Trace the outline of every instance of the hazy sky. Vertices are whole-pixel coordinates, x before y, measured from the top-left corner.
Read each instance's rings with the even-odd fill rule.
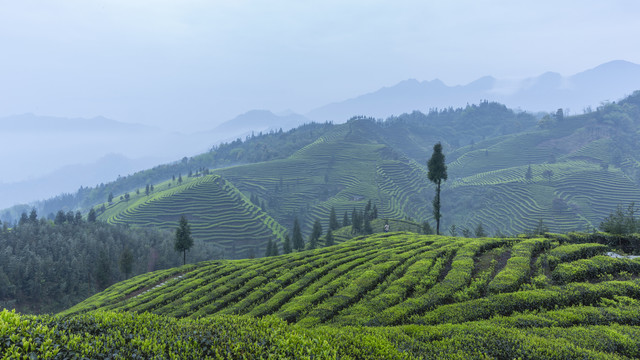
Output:
[[[149,124],[186,131],[210,128],[250,109],[291,110],[302,113],[319,106],[377,90],[409,78],[421,80],[441,79],[448,85],[465,84],[487,74],[499,78],[522,78],[553,70],[567,76],[618,58],[640,64],[640,0],[528,1],[471,0],[467,1],[341,1],[271,0],[267,1],[165,0],[0,0],[0,116],[26,113],[70,117],[92,117],[100,115],[121,121]]]

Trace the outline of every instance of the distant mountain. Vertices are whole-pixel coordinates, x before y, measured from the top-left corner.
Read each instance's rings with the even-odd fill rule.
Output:
[[[300,114],[291,113],[284,115],[278,115],[266,110],[251,110],[219,125],[209,133],[215,134],[219,138],[232,140],[240,136],[255,133],[281,130],[286,131],[311,121]]]
[[[46,175],[32,179],[18,182],[0,184],[0,208],[5,208],[15,204],[26,203],[47,198],[63,193],[74,193],[82,186],[93,186],[100,183],[115,180],[118,175],[123,176],[156,165],[162,161],[156,158],[131,159],[119,154],[109,154],[92,163],[68,165]]]
[[[374,92],[343,101],[326,105],[311,111],[305,116],[315,121],[326,121],[343,122],[355,115],[362,115],[382,118],[418,110],[426,112],[433,108],[460,107],[483,100],[496,101],[513,108],[529,111],[554,111],[559,108],[568,109],[573,113],[580,113],[587,107],[595,108],[604,100],[616,101],[640,89],[640,65],[624,61],[619,60],[606,63],[589,70],[567,77],[549,71],[539,76],[520,80],[501,80],[488,76],[479,79],[466,85],[458,86],[448,86],[438,79],[430,81],[405,80],[391,87],[385,87]]]
[[[45,116],[40,116],[32,114],[23,114],[0,118],[0,127],[3,131],[12,132],[46,133],[53,132],[88,132],[92,133],[103,132],[111,133],[152,132],[156,132],[160,131],[158,128],[137,124],[124,123],[102,117],[97,117],[89,119],[81,118],[68,118]]]

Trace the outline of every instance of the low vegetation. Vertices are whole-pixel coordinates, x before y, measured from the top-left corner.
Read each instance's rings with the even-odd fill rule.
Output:
[[[290,358],[351,359],[374,358],[396,359],[539,358],[559,359],[572,358],[619,359],[639,357],[640,324],[637,314],[640,309],[640,259],[613,259],[602,255],[611,249],[606,236],[573,234],[533,238],[491,238],[471,239],[398,232],[371,235],[326,248],[258,259],[209,261],[141,275],[119,283],[56,316],[28,316],[6,311],[0,313],[0,349],[5,354],[51,358],[81,357],[148,358]]]

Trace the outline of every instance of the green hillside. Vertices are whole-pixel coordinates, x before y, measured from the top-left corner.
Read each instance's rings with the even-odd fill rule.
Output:
[[[205,262],[165,271],[146,274],[118,284],[68,310],[64,314],[73,314],[93,310],[123,310],[195,318],[217,314],[248,315],[255,316],[274,315],[289,322],[309,326],[323,324],[348,325],[384,325],[456,323],[486,319],[496,314],[507,316],[525,309],[560,309],[577,305],[593,305],[616,295],[640,298],[640,285],[636,281],[640,272],[640,260],[614,259],[603,255],[609,247],[598,243],[572,243],[586,241],[589,237],[569,238],[490,238],[472,239],[418,235],[411,233],[388,233],[353,240],[333,247],[261,259]]]
[[[449,235],[467,234],[481,224],[488,234],[500,236],[532,232],[540,222],[551,232],[591,231],[620,204],[640,203],[640,91],[620,102],[603,105],[593,112],[575,116],[547,115],[537,122],[532,115],[512,111],[499,104],[486,102],[457,109],[434,110],[427,114],[415,112],[383,120],[356,117],[344,124],[313,124],[285,133],[271,133],[236,141],[170,167],[134,174],[132,179],[168,177],[170,169],[194,169],[198,180],[185,176],[185,183],[180,185],[173,181],[155,183],[156,190],[151,196],[135,195],[107,206],[101,218],[112,222],[173,229],[180,215],[185,214],[192,220],[196,239],[223,248],[227,258],[262,256],[269,238],[279,240],[292,229],[295,217],[300,220],[305,240],[316,220],[327,230],[330,210],[334,208],[339,218],[362,208],[370,199],[377,207],[380,219],[433,222],[432,212],[433,186],[427,179],[426,163],[435,142],[442,142],[448,166],[448,179],[442,186],[442,229]],[[223,191],[212,178],[198,176],[212,173],[226,181]],[[133,180],[126,178],[104,188],[120,189]],[[116,199],[127,192],[116,192]],[[130,195],[137,189],[129,188]]]
[[[193,237],[199,241],[214,245],[220,249],[223,257],[234,258],[257,256],[264,254],[268,239],[281,239],[285,230],[265,212],[253,204],[229,182],[216,175],[207,175],[187,179],[181,183],[170,181],[157,185],[154,192],[148,195],[144,194],[130,195],[129,200],[121,200],[105,205],[105,211],[97,218],[113,224],[128,224],[146,227],[154,227],[173,231],[177,226],[180,216],[185,215],[189,222]]]
[[[638,238],[619,239],[598,234],[537,238],[471,239],[398,233],[388,233],[352,240],[333,247],[261,259],[209,261],[141,275],[115,285],[55,317],[33,317],[4,312],[0,314],[1,334],[9,339],[0,343],[0,348],[20,354],[53,352],[91,356],[114,354],[121,356],[203,358],[207,357],[290,358],[401,359],[536,358],[562,359],[569,358],[619,359],[639,357],[640,334],[640,259],[612,258],[603,254],[611,249],[608,244],[624,242],[629,250],[640,251]]]

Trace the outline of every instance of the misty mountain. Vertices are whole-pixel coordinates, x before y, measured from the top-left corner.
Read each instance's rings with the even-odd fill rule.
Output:
[[[0,185],[0,209],[16,204],[30,202],[47,198],[63,193],[74,193],[82,186],[95,185],[103,182],[115,180],[119,175],[123,176],[158,164],[161,160],[152,157],[137,159],[131,159],[119,154],[109,154],[94,162],[86,164],[77,164],[64,166],[46,175],[33,179],[11,183],[5,183]]]
[[[640,88],[640,65],[620,60],[606,63],[589,70],[567,77],[550,71],[535,77],[518,80],[497,79],[489,76],[483,77],[466,85],[448,86],[438,79],[430,81],[405,80],[391,87],[384,87],[374,92],[343,101],[326,105],[310,111],[306,116],[315,121],[331,121],[342,122],[354,115],[362,115],[383,118],[417,110],[426,112],[433,108],[460,107],[483,100],[500,102],[512,108],[533,112],[542,111],[554,111],[559,108],[568,109],[573,113],[580,113],[588,107],[596,108],[604,100],[616,101]]]
[[[219,125],[209,133],[215,134],[219,138],[233,140],[238,137],[246,135],[252,132],[256,133],[282,130],[286,131],[299,126],[310,121],[310,120],[303,116],[298,114],[292,113],[281,115],[277,115],[267,110],[251,110]]]
[[[52,132],[61,133],[91,133],[104,132],[113,134],[124,133],[143,133],[156,132],[161,131],[157,128],[139,124],[124,123],[98,116],[90,119],[78,118],[69,118],[45,116],[40,116],[32,114],[23,114],[0,118],[0,127],[4,132],[19,133],[48,133]]]

